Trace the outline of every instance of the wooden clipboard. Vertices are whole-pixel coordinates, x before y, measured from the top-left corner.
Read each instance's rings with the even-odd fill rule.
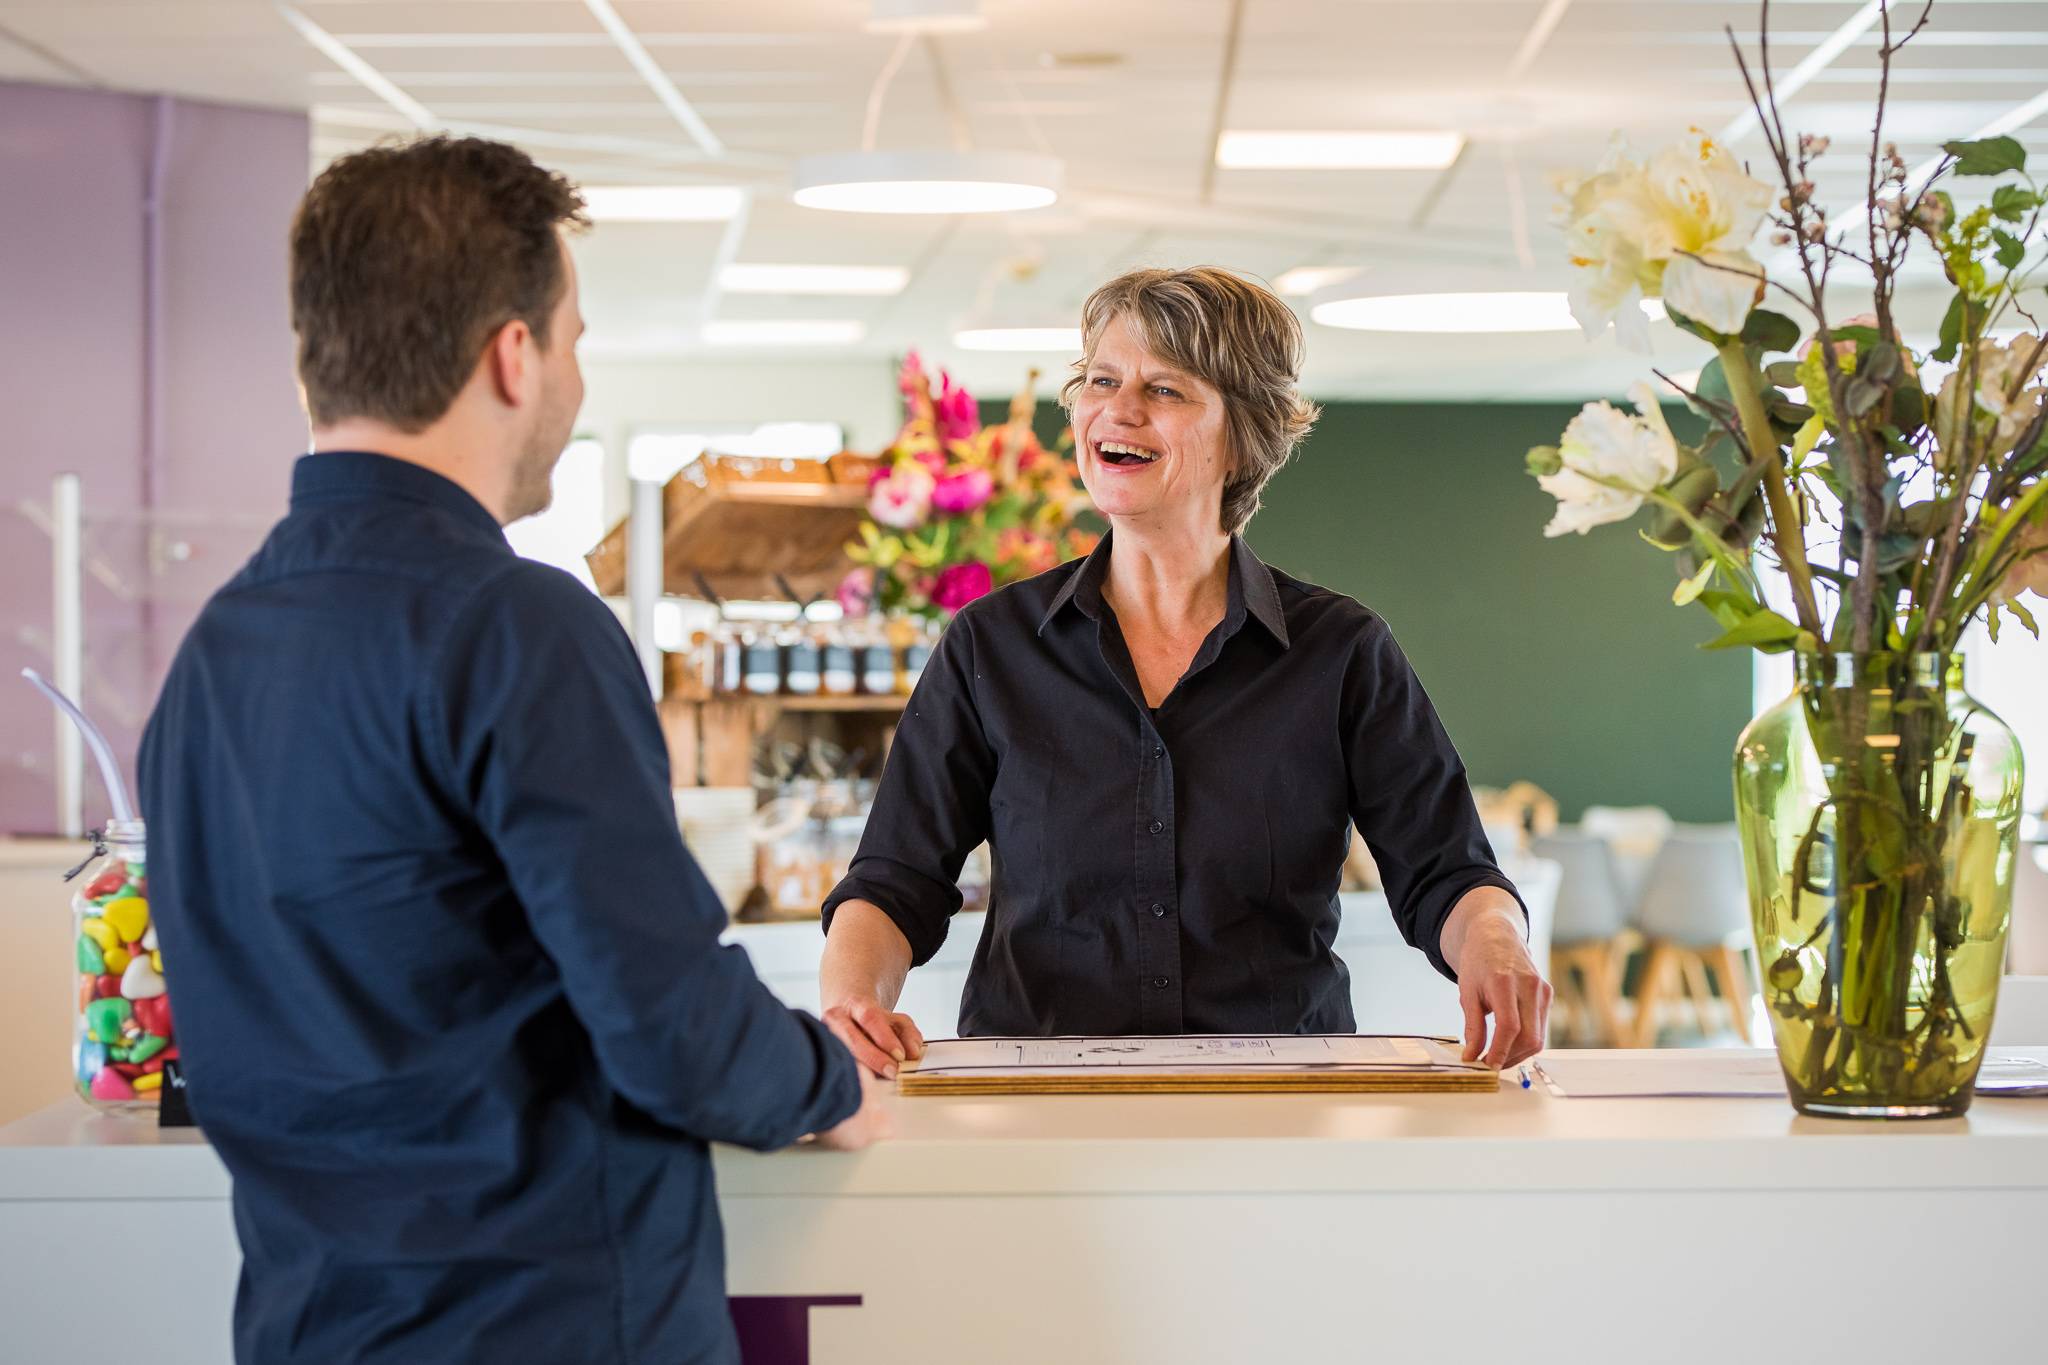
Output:
[[[1268,1093],[1494,1093],[1499,1085],[1498,1071],[1482,1064],[1460,1061],[1455,1039],[1394,1035],[1312,1035],[1301,1037],[1264,1037],[1245,1035],[1185,1035],[1169,1037],[1005,1038],[932,1040],[922,1058],[904,1063],[899,1070],[899,1091],[904,1095],[1082,1095]]]

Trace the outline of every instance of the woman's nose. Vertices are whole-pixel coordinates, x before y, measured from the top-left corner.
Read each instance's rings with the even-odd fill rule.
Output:
[[[1138,396],[1127,387],[1119,386],[1111,395],[1106,406],[1106,414],[1119,425],[1134,426],[1142,423],[1142,403]]]

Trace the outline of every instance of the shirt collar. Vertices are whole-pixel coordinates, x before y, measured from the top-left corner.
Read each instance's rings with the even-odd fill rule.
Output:
[[[313,502],[340,499],[396,498],[431,505],[490,531],[501,540],[503,533],[495,517],[472,495],[449,478],[416,463],[368,451],[330,451],[301,456],[293,470],[291,501],[294,508]]]
[[[1263,564],[1240,534],[1232,536],[1231,567],[1225,620],[1230,633],[1234,633],[1247,612],[1260,623],[1283,648],[1290,645],[1284,615],[1271,570]],[[1042,617],[1037,631],[1041,636],[1050,622],[1071,603],[1090,619],[1099,619],[1103,602],[1101,586],[1108,569],[1113,532],[1107,532],[1080,567],[1068,577]]]

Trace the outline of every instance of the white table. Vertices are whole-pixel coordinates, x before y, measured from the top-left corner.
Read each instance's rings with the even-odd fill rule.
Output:
[[[1368,1033],[1461,1034],[1463,1023],[1455,985],[1436,972],[1424,955],[1401,940],[1383,893],[1360,892],[1340,895],[1340,929],[1333,948],[1350,970],[1357,1030]],[[820,1006],[818,971],[825,939],[817,922],[734,925],[725,939],[745,947],[758,974],[786,1004],[816,1013]],[[911,1015],[929,1038],[956,1034],[962,990],[986,917],[980,913],[963,913],[953,918],[945,941],[932,959],[909,974],[899,1009]],[[1532,956],[1546,972],[1560,873],[1558,863],[1524,858],[1504,865],[1529,907]]]
[[[809,1309],[810,1352],[771,1365],[1129,1365],[1319,1361],[1568,1362],[1622,1358],[1722,1364],[1758,1353],[1785,1360],[2038,1360],[2043,1226],[2048,1226],[2048,1101],[1981,1100],[1965,1120],[1885,1125],[1797,1118],[1781,1100],[1566,1100],[1504,1086],[1496,1095],[894,1099],[897,1139],[862,1154],[717,1152],[734,1294],[859,1300]],[[27,1364],[96,1356],[72,1324],[100,1298],[87,1287],[117,1272],[123,1313],[142,1323],[156,1365],[224,1365],[236,1262],[224,1173],[204,1143],[63,1104],[0,1130],[0,1357]]]

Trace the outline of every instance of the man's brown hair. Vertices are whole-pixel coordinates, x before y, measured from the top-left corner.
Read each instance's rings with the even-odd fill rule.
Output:
[[[471,375],[489,338],[510,320],[525,320],[539,345],[547,345],[550,317],[566,286],[557,230],[588,225],[578,189],[510,145],[482,139],[438,136],[372,148],[337,159],[316,178],[299,207],[290,234],[290,297],[299,375],[312,421],[318,427],[353,418],[371,418],[410,433],[422,430],[444,415]]]

